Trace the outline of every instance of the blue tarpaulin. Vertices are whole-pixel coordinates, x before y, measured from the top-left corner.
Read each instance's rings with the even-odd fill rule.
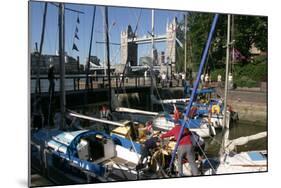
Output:
[[[266,159],[264,155],[259,152],[255,151],[250,151],[252,152],[248,152],[248,154],[251,159],[251,160],[255,161],[259,161],[264,160]]]

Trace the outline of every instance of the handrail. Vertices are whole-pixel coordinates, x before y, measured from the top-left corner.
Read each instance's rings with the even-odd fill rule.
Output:
[[[151,84],[149,77],[142,76],[136,75],[128,75],[122,80],[120,76],[116,75],[112,75],[111,80],[112,88],[118,88],[118,87],[121,81],[122,85],[126,87],[140,88],[145,87],[149,87]],[[75,74],[73,75],[65,75],[65,77],[64,77],[67,82],[68,79],[68,87],[70,87],[65,90],[78,91],[86,89],[84,86],[86,83],[86,75],[81,75]],[[102,75],[98,75],[90,74],[88,75],[89,81],[89,89],[91,90],[97,88],[108,88],[108,78]],[[49,87],[48,82],[48,76],[46,75],[42,75],[39,77],[40,91],[42,88],[42,92],[47,92]],[[37,79],[36,75],[31,75],[30,79],[33,81]],[[58,80],[60,79],[60,75],[55,75],[53,79]],[[182,86],[178,84],[174,84],[173,87],[180,87]],[[48,84],[43,84],[41,83],[45,81]],[[33,84],[32,86],[32,94],[33,92]]]

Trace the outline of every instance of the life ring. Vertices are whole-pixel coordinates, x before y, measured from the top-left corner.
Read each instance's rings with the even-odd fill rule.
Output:
[[[213,105],[212,108],[212,114],[219,114],[220,110],[220,109],[219,105]]]

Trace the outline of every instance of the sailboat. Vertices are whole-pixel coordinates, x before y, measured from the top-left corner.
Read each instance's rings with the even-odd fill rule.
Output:
[[[267,132],[262,132],[257,134],[249,136],[242,137],[232,140],[226,140],[223,151],[223,153],[219,158],[214,160],[212,158],[211,160],[214,165],[211,167],[205,160],[205,165],[209,167],[205,169],[204,175],[220,174],[236,173],[259,172],[266,172],[268,167],[267,162],[267,151],[265,150],[250,151],[246,151],[238,153],[234,152],[235,147],[240,145],[244,145],[251,141],[263,138],[267,136]]]
[[[230,15],[228,15],[227,37],[226,66],[226,79],[225,89],[224,118],[223,137],[221,146],[220,151],[220,156],[215,159],[206,159],[205,164],[205,170],[204,175],[219,174],[236,173],[257,172],[263,172],[267,171],[267,150],[257,151],[249,151],[237,153],[233,151],[237,146],[246,144],[251,141],[263,138],[267,136],[267,132],[263,132],[253,135],[238,138],[233,140],[229,140],[229,122],[226,122],[226,115],[229,116],[229,112],[226,112],[227,99],[228,81],[228,73],[229,57],[230,35]]]
[[[85,183],[100,181],[104,182],[108,181],[125,180],[133,180],[137,179],[137,174],[135,167],[138,162],[139,154],[131,151],[125,148],[115,144],[112,137],[106,133],[92,130],[82,130],[70,129],[66,124],[65,118],[66,114],[65,103],[64,78],[64,14],[66,9],[63,3],[53,4],[58,7],[59,13],[59,40],[60,52],[61,104],[61,109],[59,121],[56,123],[54,128],[43,128],[36,130],[31,130],[31,141],[30,152],[31,168],[39,170],[55,183],[62,184]]]
[[[229,124],[226,124],[226,127],[224,127],[222,143],[220,151],[220,156],[216,158],[206,158],[203,163],[203,175],[224,174],[242,173],[253,172],[266,172],[268,168],[267,159],[267,150],[259,150],[239,152],[239,153],[235,152],[236,147],[244,145],[251,141],[257,140],[263,138],[267,137],[267,132],[261,132],[253,135],[241,137],[231,140],[229,140]]]

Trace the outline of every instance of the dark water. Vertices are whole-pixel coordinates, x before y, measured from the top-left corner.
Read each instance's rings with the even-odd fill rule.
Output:
[[[236,123],[231,125],[229,133],[229,138],[230,140],[238,138],[244,136],[248,136],[259,133],[265,131],[267,131],[267,126],[266,124],[256,123],[244,121],[239,121]],[[222,130],[218,129],[216,129],[217,133],[217,135],[212,138],[205,139],[206,143],[206,154],[210,156],[217,156],[219,152],[221,139],[222,139]],[[237,146],[236,151],[237,152],[247,151],[252,150],[267,150],[267,137],[261,139],[248,142],[248,143],[242,146]]]

